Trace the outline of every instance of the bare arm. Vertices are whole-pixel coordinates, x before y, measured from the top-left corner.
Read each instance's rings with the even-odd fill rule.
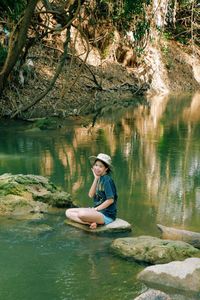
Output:
[[[90,198],[93,198],[95,194],[98,180],[99,180],[100,176],[97,176],[92,168],[92,171],[94,175],[94,180],[90,188],[88,195]]]
[[[96,211],[99,211],[104,209],[110,206],[114,201],[114,199],[110,198],[112,199],[108,199],[103,202],[103,203],[96,207],[95,208]]]

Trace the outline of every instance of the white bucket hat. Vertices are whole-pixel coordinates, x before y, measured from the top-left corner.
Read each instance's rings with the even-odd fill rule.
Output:
[[[96,156],[90,156],[89,159],[91,164],[94,165],[95,161],[98,160],[99,160],[105,163],[111,168],[112,168],[112,161],[110,156],[106,154],[102,153],[100,153]]]

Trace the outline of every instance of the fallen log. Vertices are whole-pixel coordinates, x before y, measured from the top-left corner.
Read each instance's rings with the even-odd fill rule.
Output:
[[[161,232],[162,236],[163,239],[178,240],[186,242],[190,244],[195,247],[200,249],[200,233],[191,231],[183,230],[170,227],[167,227],[160,224],[157,224],[157,226]]]

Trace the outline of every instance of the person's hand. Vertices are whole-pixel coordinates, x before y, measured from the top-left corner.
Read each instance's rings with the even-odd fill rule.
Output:
[[[99,179],[101,177],[97,175],[96,174],[94,168],[91,168],[92,171],[95,179]]]

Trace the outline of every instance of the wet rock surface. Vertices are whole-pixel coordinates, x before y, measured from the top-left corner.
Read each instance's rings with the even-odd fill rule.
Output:
[[[134,299],[135,300],[172,300],[172,298],[170,296],[163,292],[158,290],[153,289],[149,289],[149,290],[143,293]]]
[[[131,258],[137,261],[144,262],[151,264],[165,263],[170,262],[176,260],[183,260],[189,257],[200,256],[200,251],[192,246],[184,242],[180,241],[162,240],[158,238],[150,236],[141,236],[137,237],[133,237],[119,238],[114,240],[111,245],[112,250],[117,254],[122,257],[127,258]]]
[[[89,225],[80,224],[72,221],[68,219],[65,222],[66,224],[80,229],[85,231],[93,233],[118,232],[126,232],[131,231],[131,224],[121,219],[117,218],[115,221],[107,225],[100,225],[95,229],[91,229],[90,230]]]
[[[70,207],[74,206],[72,202],[70,194],[66,193],[56,186],[46,178],[42,176],[17,174],[15,175],[9,174],[4,174],[0,176],[0,215],[11,216],[17,216],[15,217],[23,216],[27,216],[28,219],[34,218],[34,216],[38,219],[42,218],[42,214],[47,212],[50,207]]]
[[[150,266],[146,268],[138,274],[138,279],[144,282],[150,286],[152,285],[156,286],[172,288],[177,290],[190,291],[194,293],[198,293],[199,295],[200,289],[200,258],[189,258],[183,261],[177,261],[171,262],[167,264],[161,264],[153,266]],[[190,299],[189,295],[187,299]]]

